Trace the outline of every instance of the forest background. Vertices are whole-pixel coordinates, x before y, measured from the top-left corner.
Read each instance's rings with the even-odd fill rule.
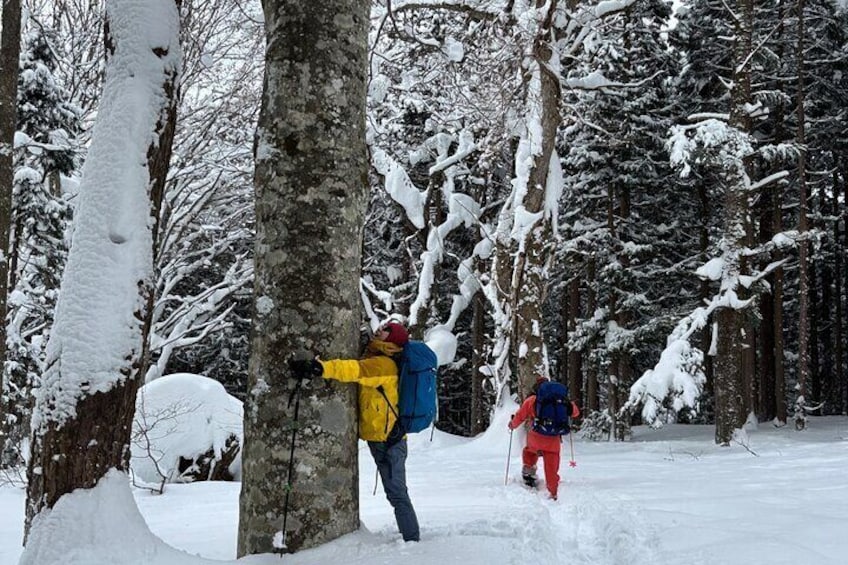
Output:
[[[845,210],[848,193],[848,40],[848,16],[842,6],[829,0],[700,2],[635,1],[592,3],[376,2],[371,6],[367,81],[368,205],[363,231],[360,290],[363,334],[389,316],[402,316],[418,339],[442,331],[456,338],[456,355],[439,373],[440,430],[469,437],[481,433],[504,394],[523,394],[539,373],[566,383],[585,414],[580,429],[587,438],[627,440],[633,424],[715,423],[717,443],[730,443],[747,420],[806,428],[812,415],[848,414],[848,379],[845,375]],[[207,375],[242,401],[247,397],[254,280],[254,138],[261,104],[265,58],[264,19],[259,4],[233,0],[178,2],[183,61],[174,90],[173,149],[164,172],[155,228],[145,383],[178,371]],[[4,468],[19,469],[27,457],[33,395],[48,367],[47,346],[72,233],[79,182],[99,108],[108,45],[101,3],[30,0],[21,10],[20,55],[9,44],[17,14],[4,3],[0,85],[17,103],[0,105],[3,137],[15,140],[0,166],[0,181],[11,202],[0,222],[8,225],[6,310],[2,435]]]

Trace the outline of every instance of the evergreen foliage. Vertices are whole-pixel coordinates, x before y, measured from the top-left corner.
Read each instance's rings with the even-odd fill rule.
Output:
[[[77,165],[75,139],[80,130],[80,111],[70,102],[68,91],[62,87],[54,74],[57,64],[53,48],[55,37],[48,29],[33,21],[26,32],[21,56],[18,92],[18,129],[15,158],[15,170],[10,258],[10,297],[7,315],[7,357],[4,370],[3,404],[8,407],[4,429],[6,433],[3,455],[4,464],[23,463],[22,445],[29,432],[29,421],[32,408],[32,388],[37,386],[44,367],[45,351],[58,295],[60,279],[67,255],[71,208],[62,191],[62,178],[73,174]]]

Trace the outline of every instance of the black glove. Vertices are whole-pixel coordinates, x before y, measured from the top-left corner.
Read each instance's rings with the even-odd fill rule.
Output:
[[[309,379],[313,377],[317,377],[323,375],[323,367],[317,359],[314,358],[310,359],[290,359],[288,362],[290,370],[290,377],[294,379]]]

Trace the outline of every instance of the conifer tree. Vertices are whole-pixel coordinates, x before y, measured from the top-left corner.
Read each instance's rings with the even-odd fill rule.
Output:
[[[33,388],[44,369],[45,346],[48,340],[62,272],[67,254],[67,230],[70,219],[70,208],[62,195],[61,176],[71,176],[76,166],[74,137],[80,129],[78,109],[70,103],[68,93],[58,82],[54,74],[56,67],[51,32],[37,23],[30,26],[26,34],[19,73],[17,126],[20,143],[16,153],[16,180],[13,195],[11,243],[9,256],[11,294],[7,316],[7,357],[4,373],[4,405],[8,408],[5,426],[4,463],[13,464],[23,462],[19,449],[21,441],[28,434]]]
[[[604,414],[589,416],[607,434],[623,439],[629,434],[630,414],[619,414],[636,374],[648,367],[637,361],[649,351],[655,355],[652,342],[669,330],[667,319],[670,312],[662,307],[662,297],[675,289],[682,292],[679,299],[685,304],[685,279],[685,266],[691,267],[696,252],[686,234],[693,222],[691,197],[667,163],[666,133],[675,118],[677,57],[667,49],[661,32],[670,10],[663,2],[639,1],[607,21],[603,35],[593,39],[580,68],[571,72],[574,78],[594,72],[608,81],[603,89],[575,90],[575,112],[562,142],[568,176],[564,207],[570,211],[565,223],[569,236],[564,249],[565,280],[585,279],[586,257],[603,266],[585,285],[590,286],[601,310],[594,308],[580,316],[566,343],[567,349],[580,351],[603,383]]]
[[[821,329],[810,337],[811,360],[806,405],[822,407],[820,413],[842,413],[841,384],[837,375],[843,375],[844,336],[842,328],[844,312],[844,269],[842,265],[844,250],[839,241],[839,225],[845,210],[839,175],[833,172],[843,169],[848,142],[848,119],[842,110],[848,102],[848,55],[845,51],[848,15],[827,0],[806,0],[793,6],[790,32],[797,42],[802,30],[795,23],[803,21],[803,42],[798,41],[790,52],[803,48],[803,60],[797,55],[789,60],[796,62],[793,70],[798,79],[789,83],[789,88],[796,87],[794,97],[797,102],[803,101],[803,124],[797,111],[791,115],[796,131],[803,125],[805,136],[804,164],[807,170],[806,180],[811,226],[817,234],[813,240],[810,259],[817,275],[810,289],[809,317],[812,326]],[[803,19],[798,21],[798,10],[802,10]]]

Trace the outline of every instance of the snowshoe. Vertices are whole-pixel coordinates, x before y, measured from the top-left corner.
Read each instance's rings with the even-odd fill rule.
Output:
[[[523,480],[525,484],[525,485],[531,488],[536,488],[537,483],[537,479],[535,475],[523,474],[522,475]]]

